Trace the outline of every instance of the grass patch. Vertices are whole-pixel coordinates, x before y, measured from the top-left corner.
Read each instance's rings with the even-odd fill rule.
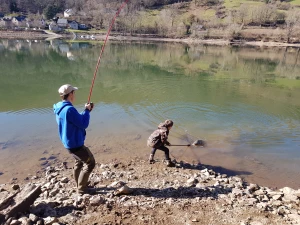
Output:
[[[224,0],[224,5],[227,9],[236,8],[240,7],[241,4],[246,4],[250,6],[250,7],[253,6],[263,5],[264,3],[259,1],[255,1],[239,0]],[[295,0],[298,1],[300,2],[300,0]]]
[[[289,3],[292,5],[296,6],[300,6],[300,0],[291,0]]]
[[[216,11],[217,10],[211,9],[207,9],[209,10],[205,10],[203,14],[203,18],[206,19],[210,19],[214,17],[215,17]]]
[[[280,78],[278,78],[274,80],[276,81],[274,82],[270,82],[271,85],[272,83],[272,85],[284,88],[288,88],[291,89],[296,88],[300,88],[300,80],[296,80]]]

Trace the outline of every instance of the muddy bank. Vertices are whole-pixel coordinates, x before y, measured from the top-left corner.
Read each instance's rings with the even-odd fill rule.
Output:
[[[200,164],[191,164],[184,162],[176,162],[176,168],[167,168],[161,160],[152,165],[139,158],[133,160],[115,161],[105,164],[98,164],[90,177],[90,186],[95,188],[88,193],[82,196],[77,195],[74,186],[71,166],[66,162],[57,161],[50,166],[46,168],[23,184],[19,184],[15,181],[0,186],[0,216],[3,224],[143,224],[147,223],[154,224],[241,224],[245,225],[282,224],[300,224],[299,205],[300,190],[296,190],[286,187],[276,191],[266,187],[246,183],[239,177],[217,173],[213,170]],[[15,207],[23,204],[23,208]],[[39,196],[34,195],[40,192]]]

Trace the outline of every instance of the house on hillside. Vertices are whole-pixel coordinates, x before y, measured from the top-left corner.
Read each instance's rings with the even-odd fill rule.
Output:
[[[88,26],[87,26],[84,24],[78,24],[78,29],[81,30],[88,30],[89,29]]]
[[[68,23],[67,19],[58,19],[57,22],[57,24],[59,27],[64,29],[67,28],[68,24]]]
[[[78,30],[78,23],[75,21],[68,21],[68,26],[69,24],[70,29]]]
[[[64,17],[67,18],[73,15],[74,15],[74,13],[72,9],[66,9],[64,12]]]
[[[61,29],[56,22],[52,21],[49,25],[49,30],[53,31],[54,32],[62,31],[61,30]]]
[[[34,28],[45,29],[46,25],[46,23],[44,19],[42,18],[43,19],[29,20],[26,22],[26,26],[29,28]]]
[[[3,28],[9,29],[13,27],[12,19],[10,18],[4,18],[0,19],[0,27]]]
[[[25,27],[26,25],[26,21],[27,23],[26,18],[26,16],[15,16],[17,17],[13,17],[12,22],[14,26],[19,27]]]

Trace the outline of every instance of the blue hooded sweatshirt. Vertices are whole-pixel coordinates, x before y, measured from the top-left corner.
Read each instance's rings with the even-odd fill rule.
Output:
[[[81,114],[74,108],[71,102],[67,101],[62,101],[53,105],[54,112],[56,115],[56,119],[58,126],[59,136],[65,148],[70,149],[76,148],[80,147],[84,145],[85,136],[86,134],[85,129],[89,126],[90,114],[89,110],[85,109]]]

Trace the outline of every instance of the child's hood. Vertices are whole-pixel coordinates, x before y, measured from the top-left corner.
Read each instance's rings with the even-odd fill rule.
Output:
[[[55,114],[59,115],[59,114],[62,110],[64,107],[69,105],[72,106],[72,103],[68,101],[60,101],[62,102],[58,102],[58,103],[53,105],[53,109]]]
[[[163,122],[164,123],[160,123],[158,126],[158,129],[162,129],[167,130],[166,124]]]

